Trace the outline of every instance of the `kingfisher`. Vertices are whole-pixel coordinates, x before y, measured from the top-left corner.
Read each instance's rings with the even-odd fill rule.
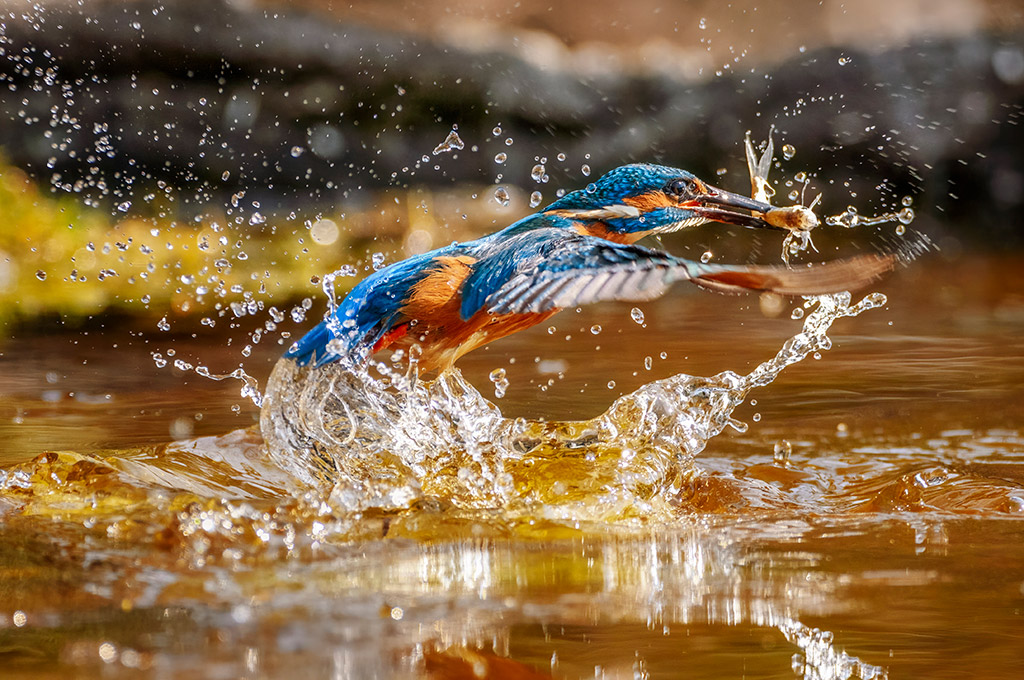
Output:
[[[696,262],[636,244],[642,238],[717,222],[752,228],[780,229],[764,219],[774,206],[712,186],[686,170],[651,164],[630,164],[614,169],[586,187],[566,194],[541,210],[497,232],[472,241],[458,242],[385,266],[360,282],[325,319],[289,348],[285,355],[300,365],[318,367],[334,362],[360,367],[380,350],[418,347],[417,360],[420,372],[445,371],[465,354],[492,341],[543,322],[561,310],[604,300],[648,300],[663,294],[673,282],[686,281],[717,292],[768,291],[786,296],[818,295],[862,288],[892,269],[898,257],[890,254],[871,254],[806,266],[736,265]]]

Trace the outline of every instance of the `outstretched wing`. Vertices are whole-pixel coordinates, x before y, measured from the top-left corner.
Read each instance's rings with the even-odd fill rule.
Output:
[[[519,235],[497,246],[478,261],[473,273],[464,283],[461,315],[466,320],[482,308],[493,314],[541,312],[557,308],[571,307],[602,300],[645,300],[661,295],[673,281],[689,278],[688,262],[664,253],[639,246],[616,244],[606,240],[556,229],[538,229]]]
[[[892,270],[899,258],[895,255],[875,254],[818,264],[794,267],[763,265],[725,265],[694,262],[640,246],[618,244],[602,239],[559,230],[542,229],[527,233],[479,261],[472,276],[465,281],[462,317],[468,318],[481,309],[496,314],[519,313],[537,313],[559,308],[573,307],[602,300],[648,300],[663,294],[672,283],[684,279],[717,292],[770,291],[792,296],[823,294],[862,288]]]

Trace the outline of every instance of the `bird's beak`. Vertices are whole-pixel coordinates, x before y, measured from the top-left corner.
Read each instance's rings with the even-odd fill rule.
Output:
[[[763,216],[773,209],[771,205],[757,200],[710,186],[706,186],[706,192],[695,197],[691,202],[690,210],[696,214],[708,220],[738,225],[753,228],[767,228],[776,229],[780,228],[766,222]]]

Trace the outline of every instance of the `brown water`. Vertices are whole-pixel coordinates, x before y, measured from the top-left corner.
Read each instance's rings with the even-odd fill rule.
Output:
[[[791,367],[732,414],[751,426],[744,434],[726,429],[681,473],[672,519],[601,522],[546,518],[544,510],[464,509],[440,499],[417,500],[410,509],[343,513],[305,493],[267,460],[256,427],[257,409],[238,396],[238,386],[154,368],[145,339],[122,329],[18,339],[4,346],[0,366],[0,467],[7,469],[0,504],[0,662],[5,677],[457,677],[958,678],[1018,678],[1024,666],[1024,258],[967,258],[953,265],[934,255],[880,285],[890,304],[832,326],[833,349]],[[554,318],[555,332],[538,328],[466,357],[462,369],[485,397],[494,395],[488,372],[504,366],[511,384],[498,404],[505,415],[561,420],[593,418],[620,395],[675,373],[749,372],[801,328],[787,309],[766,318],[756,297],[730,298],[683,290],[644,308],[646,328],[630,319],[630,305],[603,305]],[[213,367],[238,361],[215,337],[174,339],[179,356],[195,353]],[[280,348],[263,344],[246,368],[265,379]],[[587,461],[561,459],[577,472]]]

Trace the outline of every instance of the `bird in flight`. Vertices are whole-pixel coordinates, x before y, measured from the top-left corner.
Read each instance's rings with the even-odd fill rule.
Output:
[[[420,372],[448,370],[460,356],[494,340],[539,324],[564,309],[604,300],[648,300],[661,295],[676,281],[687,281],[717,292],[768,291],[789,296],[818,295],[862,288],[892,269],[899,257],[893,254],[870,254],[807,266],[734,265],[697,262],[635,244],[642,238],[717,221],[752,228],[781,228],[765,219],[775,208],[767,203],[716,188],[684,170],[652,164],[632,164],[616,168],[585,188],[568,193],[553,203],[499,231],[472,241],[452,244],[384,267],[360,282],[327,318],[291,346],[285,355],[301,365],[319,366],[338,361],[360,366],[379,350],[419,347],[418,364]]]

